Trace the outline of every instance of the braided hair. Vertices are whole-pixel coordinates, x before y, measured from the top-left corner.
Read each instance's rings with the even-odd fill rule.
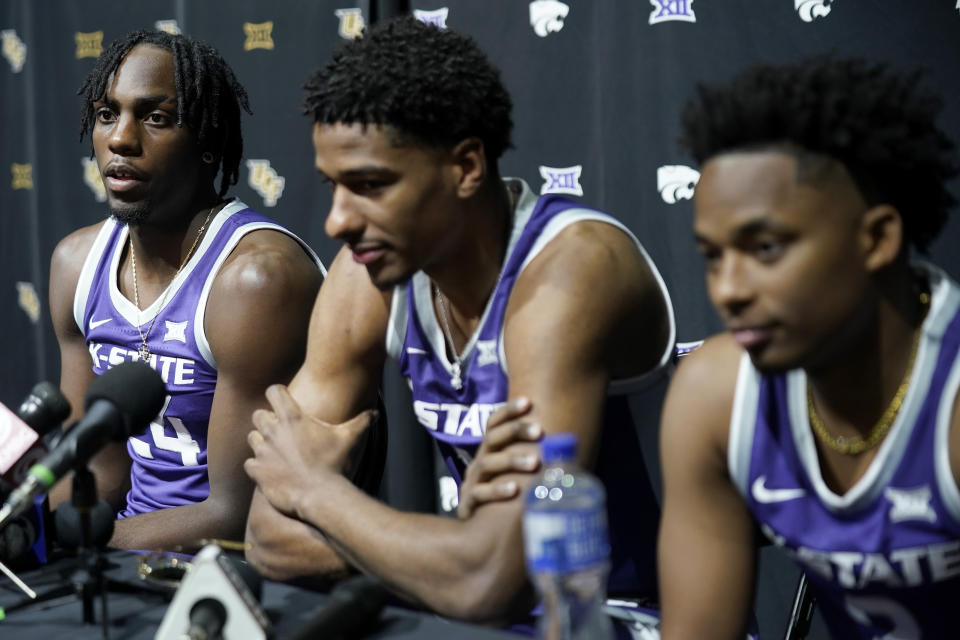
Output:
[[[174,75],[177,93],[177,126],[182,127],[185,123],[195,135],[200,149],[214,154],[214,176],[217,170],[223,171],[218,195],[223,198],[231,185],[237,183],[243,145],[241,127],[241,109],[252,115],[246,91],[236,78],[232,70],[215,48],[187,36],[159,31],[137,30],[112,42],[99,57],[77,93],[82,97],[80,141],[93,130],[95,119],[94,102],[103,99],[108,80],[131,49],[140,44],[148,44],[170,51],[174,61]]]

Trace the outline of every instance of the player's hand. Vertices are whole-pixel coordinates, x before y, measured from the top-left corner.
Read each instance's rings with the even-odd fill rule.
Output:
[[[311,491],[315,491],[326,475],[342,473],[348,463],[351,452],[364,432],[376,419],[376,411],[368,410],[343,423],[330,424],[305,415],[284,385],[273,385],[267,389],[266,396],[272,410],[257,410],[253,415],[254,429],[249,432],[247,438],[254,455],[244,462],[245,471],[257,484],[263,494],[274,508],[284,514],[298,517],[297,510],[302,498]]]
[[[531,415],[532,405],[526,397],[519,397],[511,400],[491,415],[487,423],[485,435],[474,459],[467,468],[461,490],[457,512],[459,517],[465,519],[471,516],[478,507],[485,503],[509,500],[517,495],[520,489],[516,480],[511,478],[511,474],[520,473],[530,474],[539,468],[540,462],[538,441],[542,435],[542,429]]]

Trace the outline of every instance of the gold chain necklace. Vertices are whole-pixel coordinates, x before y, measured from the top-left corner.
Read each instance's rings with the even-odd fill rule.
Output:
[[[816,411],[810,386],[807,383],[807,399],[809,422],[815,434],[822,443],[831,449],[845,455],[857,455],[874,447],[881,441],[891,428],[899,412],[908,389],[923,329],[922,324],[915,331],[911,352],[904,377],[893,398],[884,413],[865,438],[854,436],[849,438],[842,436],[835,436],[828,432]],[[920,302],[926,309],[930,300],[930,295],[924,292],[920,296]]]
[[[137,329],[141,339],[141,345],[138,349],[139,359],[148,363],[151,353],[147,343],[148,338],[156,319],[165,303],[170,290],[170,284],[165,289],[157,312],[152,319],[145,334],[141,329],[140,316],[140,304],[134,246],[132,238],[130,233],[129,244],[133,277],[135,303],[137,308]],[[215,204],[208,213],[189,250],[171,281],[175,280],[191,257],[207,225],[216,206]]]

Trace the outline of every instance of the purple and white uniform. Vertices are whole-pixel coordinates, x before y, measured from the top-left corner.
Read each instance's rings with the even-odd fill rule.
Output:
[[[727,456],[731,477],[766,535],[798,562],[807,575],[833,638],[931,639],[960,637],[960,623],[951,610],[960,600],[960,495],[949,464],[948,441],[952,411],[960,382],[960,288],[937,268],[921,264],[930,279],[932,298],[906,396],[893,425],[863,477],[842,496],[830,491],[823,479],[808,416],[805,373],[800,369],[777,375],[761,375],[745,355],[740,364]]]
[[[503,342],[504,315],[514,283],[524,267],[565,227],[583,221],[601,221],[620,228],[635,241],[658,282],[669,310],[669,296],[659,274],[640,244],[622,224],[606,214],[582,207],[578,202],[555,196],[536,197],[521,180],[506,180],[506,184],[516,204],[512,229],[503,268],[477,329],[465,347],[461,390],[451,384],[453,368],[446,354],[444,337],[433,307],[430,279],[422,272],[415,273],[410,282],[394,289],[387,339],[387,351],[399,361],[400,371],[411,386],[415,416],[437,443],[457,486],[482,439],[489,415],[508,399],[509,380]],[[610,594],[656,595],[655,557],[654,553],[659,509],[651,489],[624,393],[635,391],[663,375],[672,353],[675,336],[673,316],[670,309],[670,339],[657,368],[644,377],[612,383],[595,471],[607,488],[609,524],[612,550],[612,568],[608,590]]]
[[[260,228],[280,231],[296,239],[319,267],[320,261],[308,246],[283,228],[234,199],[211,219],[206,233],[189,260],[160,297],[142,312],[119,292],[117,281],[120,259],[128,240],[128,228],[110,217],[101,228],[83,265],[74,300],[73,313],[89,348],[94,372],[99,375],[121,362],[139,359],[140,330],[147,335],[151,356],[149,364],[160,373],[168,391],[160,413],[148,427],[128,439],[127,449],[132,460],[131,486],[121,518],[170,507],[200,502],[210,494],[207,472],[207,430],[218,371],[204,330],[204,316],[210,288],[221,266],[243,236]]]

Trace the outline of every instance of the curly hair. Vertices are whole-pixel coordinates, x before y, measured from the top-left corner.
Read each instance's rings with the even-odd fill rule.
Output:
[[[388,125],[398,134],[429,146],[451,146],[468,137],[477,137],[482,141],[488,160],[493,163],[511,146],[511,100],[500,79],[500,75],[471,38],[405,16],[370,27],[359,39],[344,44],[327,66],[313,73],[303,86],[307,92],[303,108],[304,114],[313,116],[315,122],[325,124],[338,123]]]
[[[948,211],[956,202],[944,184],[959,172],[953,144],[933,122],[943,103],[938,96],[921,89],[921,72],[895,73],[886,64],[824,55],[791,64],[757,66],[724,85],[698,87],[698,95],[687,104],[683,113],[681,142],[701,164],[711,157],[729,151],[778,148],[794,155],[798,162],[798,179],[803,179],[804,167],[824,157],[843,163],[868,204],[888,203],[901,212],[907,241],[923,253],[945,224]]]
[[[214,170],[222,170],[219,196],[223,198],[231,185],[237,182],[243,146],[241,126],[241,109],[252,115],[247,94],[230,67],[214,47],[186,36],[157,31],[139,30],[113,41],[99,57],[77,93],[82,97],[80,140],[92,131],[95,121],[94,102],[103,99],[107,82],[130,50],[139,44],[148,44],[170,51],[174,62],[174,74],[177,93],[177,126],[182,127],[185,123],[195,135],[200,149],[213,153],[215,157]]]

